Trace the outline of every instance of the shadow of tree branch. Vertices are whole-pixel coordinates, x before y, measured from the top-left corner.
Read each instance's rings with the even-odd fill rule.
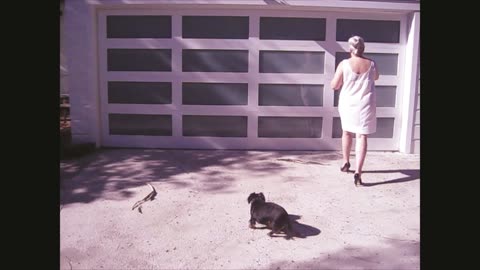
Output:
[[[89,203],[100,198],[119,199],[129,198],[134,195],[129,189],[141,186],[147,183],[158,184],[167,184],[174,188],[195,188],[200,191],[213,193],[227,192],[237,179],[234,175],[235,170],[247,171],[258,178],[279,173],[288,169],[292,166],[288,161],[294,160],[299,161],[307,166],[322,166],[324,161],[338,159],[339,155],[330,151],[321,152],[275,151],[187,150],[131,149],[100,149],[94,153],[72,160],[63,160],[60,164],[61,193],[60,200],[62,205],[73,203]]]

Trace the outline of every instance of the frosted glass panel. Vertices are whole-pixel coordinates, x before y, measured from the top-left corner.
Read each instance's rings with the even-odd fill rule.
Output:
[[[340,92],[341,91],[337,90],[335,91],[334,92],[334,107],[338,107],[338,104]]]
[[[172,86],[171,82],[144,82],[110,81],[108,84],[108,103],[129,104],[172,104],[172,94],[171,92]]]
[[[182,70],[185,72],[248,72],[248,50],[200,50],[184,49],[182,56]]]
[[[283,84],[259,84],[259,105],[264,106],[323,106],[323,85],[305,85]]]
[[[258,117],[258,137],[277,138],[320,138],[322,130],[322,117],[273,117]]]
[[[337,19],[336,41],[348,41],[349,38],[355,35],[363,37],[366,43],[370,42],[387,43],[399,43],[400,29],[400,21],[372,20],[344,19]]]
[[[171,38],[171,16],[123,16],[111,15],[107,17],[107,38]]]
[[[377,129],[375,133],[369,135],[368,137],[371,138],[393,138],[394,126],[394,118],[385,118],[377,117]],[[335,117],[333,120],[332,133],[332,138],[340,138],[342,137],[342,133],[341,122],[339,117]]]
[[[377,107],[395,107],[396,99],[396,86],[376,86],[376,99]]]
[[[393,138],[394,126],[394,118],[377,118],[377,129],[375,133],[370,135],[369,137],[374,138]]]
[[[248,99],[248,83],[183,83],[182,96],[183,104],[194,105],[247,105]]]
[[[260,51],[260,58],[259,67],[260,73],[297,73],[320,74],[324,74],[324,52],[296,51]]]
[[[183,115],[183,136],[197,136],[220,137],[247,137],[247,116],[210,116],[188,115]]]
[[[164,115],[142,114],[109,114],[109,131],[111,135],[139,135],[162,136],[172,136],[172,119],[171,115]]]
[[[260,39],[273,40],[310,40],[323,41],[325,40],[326,24],[326,19],[322,18],[303,18],[269,17],[260,17]]]
[[[396,86],[376,86],[376,99],[377,107],[395,107],[396,97]],[[337,107],[339,99],[340,91],[334,91],[334,106]]]
[[[365,57],[369,58],[376,62],[378,68],[381,75],[397,75],[398,58],[398,54],[378,53],[364,53]],[[345,59],[349,58],[350,53],[344,52],[336,52],[335,57],[335,67],[337,67],[340,62]]]
[[[342,132],[341,122],[339,117],[335,117],[333,118],[332,129],[332,138],[341,138],[343,130]]]
[[[171,71],[171,49],[108,49],[107,53],[108,71]]]
[[[182,34],[183,38],[193,38],[216,39],[248,39],[249,35],[249,18],[245,16],[239,17],[241,16],[182,16]]]

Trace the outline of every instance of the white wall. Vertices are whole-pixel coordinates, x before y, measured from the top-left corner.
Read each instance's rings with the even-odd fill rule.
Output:
[[[412,150],[413,153],[418,154],[420,153],[420,76],[419,74],[418,87],[418,92],[416,96],[415,116],[414,121],[414,130],[412,144],[413,149]],[[419,64],[419,68],[420,70],[420,66]]]
[[[409,14],[409,21],[407,29],[407,42],[405,47],[406,55],[405,64],[403,93],[402,124],[400,138],[400,151],[406,153],[412,153],[413,149],[415,122],[416,104],[418,92],[419,56],[419,48],[420,12],[413,12]]]
[[[72,137],[72,142],[97,142],[97,108],[96,65],[96,53],[94,35],[94,11],[88,0],[66,0],[63,16],[64,16],[64,51],[66,55],[66,65],[68,68],[68,90],[70,98],[70,106]]]
[[[64,48],[65,44],[64,40],[65,36],[64,31],[64,15],[60,16],[60,94],[68,94],[68,83],[67,79],[68,73],[68,69],[65,50]]]
[[[418,58],[417,69],[418,77],[415,91],[414,92],[415,100],[414,98],[413,115],[413,119],[412,124],[411,122],[413,132],[412,133],[412,138],[410,150],[410,153],[419,154],[420,152],[420,50],[418,53]],[[420,41],[417,42],[420,43]]]

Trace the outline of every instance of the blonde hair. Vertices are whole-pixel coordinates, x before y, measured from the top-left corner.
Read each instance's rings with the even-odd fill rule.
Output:
[[[355,55],[362,55],[364,51],[365,47],[364,41],[362,37],[358,36],[352,36],[348,41],[349,46],[350,48],[350,52],[354,54]]]

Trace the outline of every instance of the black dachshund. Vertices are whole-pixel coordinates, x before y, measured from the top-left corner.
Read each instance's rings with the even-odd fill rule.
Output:
[[[247,200],[250,205],[251,202],[251,211],[250,209],[251,217],[249,222],[250,224],[249,228],[256,229],[255,224],[257,222],[264,225],[272,231],[268,234],[271,238],[274,233],[279,234],[282,230],[286,235],[286,239],[290,239],[295,236],[295,232],[293,231],[287,211],[279,205],[271,202],[266,202],[265,196],[261,193],[251,193]]]

